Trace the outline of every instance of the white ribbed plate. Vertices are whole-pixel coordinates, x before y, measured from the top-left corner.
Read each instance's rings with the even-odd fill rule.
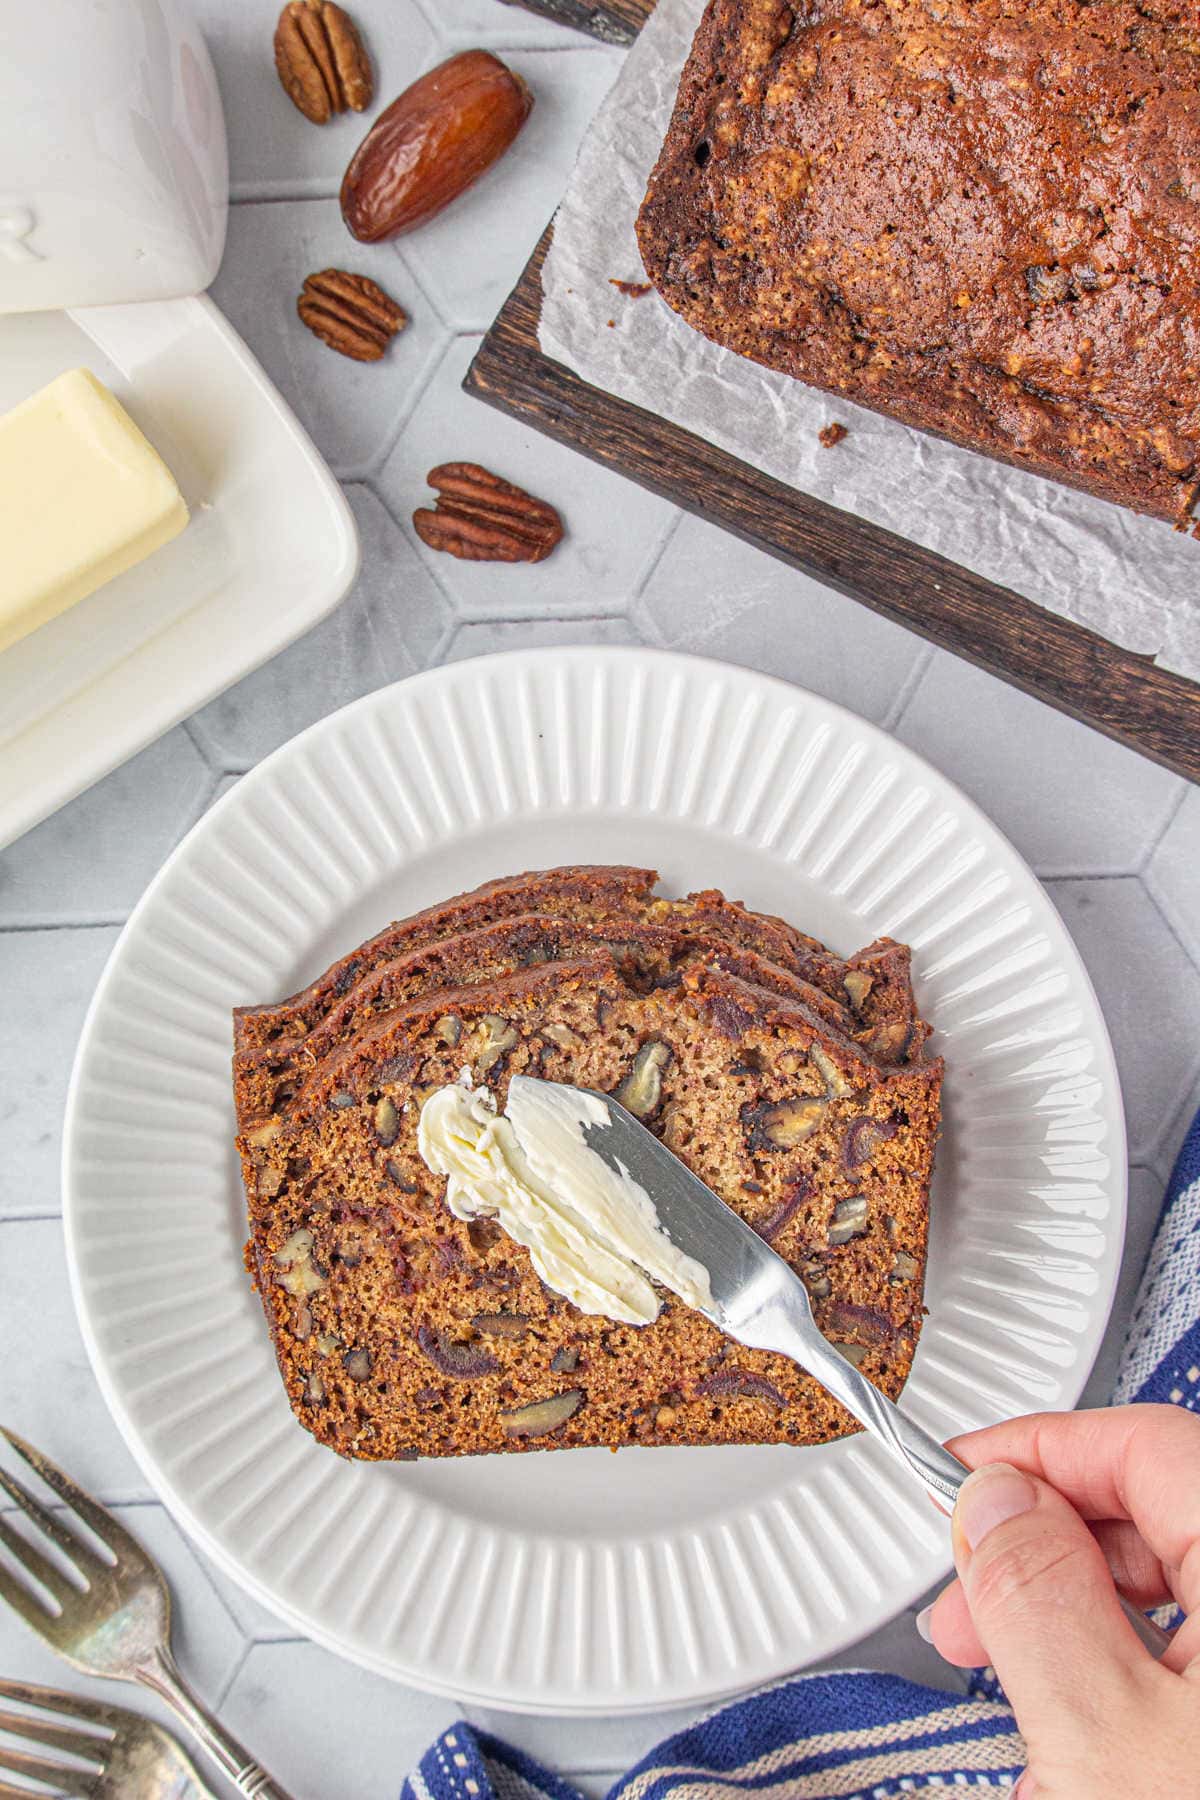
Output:
[[[905,1404],[937,1434],[1077,1399],[1105,1325],[1124,1232],[1125,1156],[1120,1096],[1107,1034],[1078,955],[1039,884],[1005,840],[948,781],[876,729],[825,701],[751,671],[639,649],[528,651],[453,665],[368,696],[310,729],[251,773],[197,826],[155,880],[115,949],[83,1033],[67,1116],[64,1199],[73,1278],[84,1334],[109,1405],[148,1476],[203,1547],[251,1592],[319,1641],[373,1668],[430,1689],[524,1710],[615,1711],[699,1701],[765,1681],[844,1647],[908,1604],[949,1567],[947,1532],[920,1490],[871,1445],[566,1452],[398,1466],[349,1465],[315,1444],[292,1419],[241,1260],[243,1205],[231,1141],[229,1008],[291,991],[386,921],[496,875],[576,860],[654,863],[671,893],[709,885],[786,916],[845,951],[887,932],[913,944],[919,997],[948,1062],[925,1328]]]

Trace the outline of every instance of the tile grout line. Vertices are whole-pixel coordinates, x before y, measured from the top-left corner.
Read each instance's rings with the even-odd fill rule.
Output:
[[[649,647],[666,650],[670,647],[644,596],[639,596],[634,599],[626,616],[631,627]]]
[[[232,207],[337,202],[340,189],[340,181],[336,181],[334,187],[328,191],[302,191],[296,190],[255,193],[239,191],[235,185],[231,192],[230,203]]]
[[[1155,891],[1154,881],[1136,873],[1130,878],[1136,881],[1145,893],[1157,915],[1166,928],[1173,942],[1180,951],[1190,967],[1200,973],[1192,952],[1184,942],[1170,917],[1168,916]]]
[[[430,668],[443,666],[455,637],[465,622],[451,615],[437,642],[431,655]]]
[[[186,836],[206,814],[214,803],[221,778],[212,768],[207,758],[204,765],[209,772],[209,777],[195,808],[184,829],[182,836]],[[182,837],[176,840],[176,845],[182,841]]]
[[[1042,882],[1111,883],[1127,881],[1145,885],[1137,871],[1116,869],[1087,871],[1068,867],[1063,869],[1046,869],[1031,865],[1038,880]]]
[[[1196,1098],[1200,1088],[1200,1059],[1193,1064],[1184,1081],[1177,1099],[1170,1109],[1164,1122],[1149,1137],[1149,1157],[1161,1158],[1173,1165],[1176,1155],[1186,1135],[1196,1111]],[[1174,1133],[1182,1117],[1182,1133],[1174,1151],[1167,1150],[1168,1136]]]
[[[22,918],[0,923],[0,936],[7,934],[26,934],[47,931],[63,931],[121,929],[127,921],[128,914],[115,914],[108,916],[33,920]]]
[[[1143,853],[1139,861],[1135,866],[1135,872],[1142,877],[1146,875],[1164,840],[1174,825],[1186,802],[1191,785],[1182,776],[1179,780],[1179,791],[1173,801],[1159,830]]]
[[[425,397],[435,383],[455,345],[463,337],[482,337],[482,333],[458,330],[440,311],[437,302],[418,272],[398,250],[397,260],[406,277],[415,288],[444,336],[444,342],[428,360],[422,373],[406,394],[406,400],[383,444],[350,475],[337,474],[338,481],[352,481],[357,484],[371,486],[375,496],[396,524],[401,524],[383,497],[372,485],[392,458]]]
[[[241,1669],[255,1639],[246,1630],[218,1587],[208,1557],[164,1504],[164,1510],[168,1518],[191,1553],[198,1570],[215,1602],[243,1641],[243,1656],[230,1677],[218,1703],[223,1704],[229,1690]]]
[[[229,1695],[246,1665],[254,1645],[252,1638],[248,1640],[235,1619],[233,1622],[241,1638],[240,1652],[231,1671],[222,1683],[213,1703],[213,1710],[218,1713],[226,1705]]]
[[[907,677],[901,682],[899,691],[888,714],[882,722],[882,729],[894,736],[898,733],[910,706],[928,671],[934,663],[936,652],[934,645],[924,644],[922,650]]]
[[[218,773],[202,736],[195,727],[195,715],[192,714],[180,721],[179,729],[192,745],[205,768],[214,776]]]
[[[681,528],[685,514],[683,508],[676,506],[667,520],[657,543],[652,548],[642,572],[635,580],[631,594],[631,602],[644,601],[647,589],[661,565],[670,547]]]
[[[1200,1063],[1192,1070],[1178,1101],[1171,1109],[1156,1134],[1152,1137],[1148,1165],[1165,1185],[1173,1168],[1174,1163],[1200,1103]]]
[[[88,1496],[112,1513],[134,1510],[144,1510],[155,1507],[166,1509],[156,1495],[136,1498],[107,1498],[91,1492]],[[46,1499],[40,1502],[48,1513],[64,1516],[73,1510],[61,1501]],[[6,1502],[0,1506],[0,1517],[15,1517],[26,1516],[22,1507],[14,1503]],[[191,1549],[191,1539],[184,1539],[188,1544]]]
[[[629,610],[603,611],[567,614],[517,610],[501,614],[493,613],[478,614],[468,611],[461,615],[457,622],[458,626],[489,624],[495,626],[541,624],[546,626],[603,624],[629,620]]]

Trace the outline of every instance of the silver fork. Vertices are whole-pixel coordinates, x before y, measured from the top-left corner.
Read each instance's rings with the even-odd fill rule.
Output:
[[[38,1635],[75,1668],[92,1675],[136,1682],[159,1694],[213,1761],[248,1800],[290,1800],[290,1796],[200,1702],[184,1683],[170,1648],[171,1598],[160,1570],[130,1534],[43,1455],[17,1435],[0,1426],[0,1434],[111,1554],[108,1561],[43,1505],[14,1477],[0,1466],[0,1487],[15,1501],[30,1522],[49,1539],[79,1578],[75,1580],[0,1517],[0,1542],[43,1596],[0,1564],[0,1595]]]
[[[39,1686],[0,1680],[0,1699],[40,1711],[14,1713],[0,1708],[0,1731],[40,1747],[29,1752],[0,1743],[0,1770],[40,1784],[69,1800],[216,1800],[177,1741],[159,1725],[129,1710]],[[13,1786],[0,1778],[0,1800],[38,1800],[32,1788]],[[85,1722],[92,1729],[81,1730],[60,1722],[64,1716]],[[91,1765],[83,1768],[57,1760],[46,1751]]]

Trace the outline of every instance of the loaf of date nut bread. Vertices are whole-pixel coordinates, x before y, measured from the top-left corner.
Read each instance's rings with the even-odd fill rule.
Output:
[[[1196,5],[1172,0],[753,0],[709,0],[680,83],[673,117],[637,223],[646,271],[668,304],[704,335],[752,359],[967,446],[1148,513],[1183,521],[1196,498],[1200,444],[1200,93]]]
[[[667,1296],[655,1323],[635,1327],[583,1312],[541,1284],[525,1251],[488,1220],[459,1221],[443,1205],[445,1185],[421,1160],[416,1132],[422,1099],[467,1071],[502,1101],[517,1072],[620,1093],[648,1126],[780,1251],[807,1282],[820,1326],[889,1395],[900,1392],[919,1336],[929,1194],[942,1067],[919,1047],[905,1066],[885,1066],[809,1005],[715,967],[703,948],[677,953],[669,981],[657,983],[610,949],[531,966],[498,980],[438,991],[374,1018],[315,1064],[284,1112],[241,1147],[249,1206],[248,1262],[261,1295],[291,1406],[314,1436],[347,1457],[389,1459],[588,1445],[817,1442],[849,1430],[851,1421],[817,1384],[786,1359],[733,1345],[700,1315]]]

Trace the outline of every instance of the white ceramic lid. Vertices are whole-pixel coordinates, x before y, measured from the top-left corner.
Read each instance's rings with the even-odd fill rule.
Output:
[[[212,64],[198,30],[176,0],[37,0],[35,7],[0,6],[0,314],[178,297],[205,290],[216,273],[224,247],[228,204],[228,162],[224,120]]]

